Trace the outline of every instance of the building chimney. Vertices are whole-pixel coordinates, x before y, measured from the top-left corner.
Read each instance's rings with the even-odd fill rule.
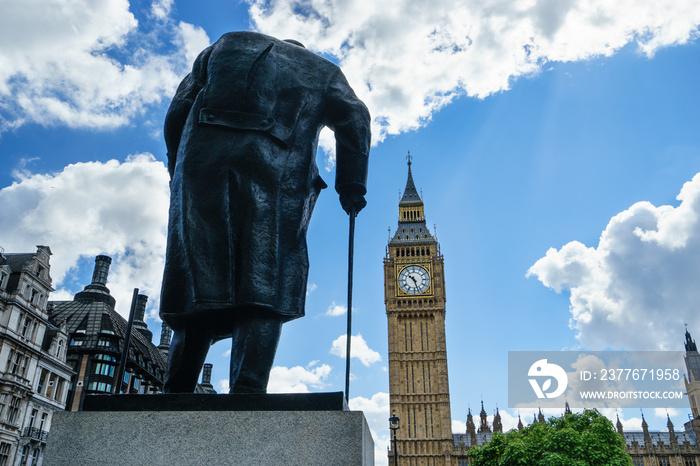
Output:
[[[116,302],[115,298],[111,296],[110,291],[106,286],[109,269],[112,260],[109,256],[100,255],[95,258],[95,265],[91,284],[85,287],[83,291],[76,294],[73,301],[94,302],[103,302],[114,308]]]
[[[163,321],[161,331],[160,343],[157,348],[168,358],[169,353],[170,345],[172,334],[172,329]]]
[[[211,378],[213,365],[209,363],[203,364],[202,381],[201,385],[206,388],[210,388],[213,389],[213,387],[211,383]]]
[[[133,327],[146,337],[149,342],[153,341],[152,340],[153,334],[148,328],[147,324],[144,322],[145,312],[148,296],[140,293],[137,297],[134,319]]]
[[[98,255],[95,260],[95,265],[92,280],[92,285],[106,285],[108,275],[110,266],[112,261],[111,257],[103,255]]]

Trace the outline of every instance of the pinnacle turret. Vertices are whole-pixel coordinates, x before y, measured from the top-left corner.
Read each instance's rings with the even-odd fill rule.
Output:
[[[685,347],[687,352],[691,352],[692,351],[697,352],[697,346],[695,342],[692,338],[687,328],[687,323],[686,325],[685,336],[686,340],[685,343]]]
[[[623,428],[623,426],[619,418],[619,413],[617,416],[617,422],[616,424],[617,430],[620,435],[624,435]]]

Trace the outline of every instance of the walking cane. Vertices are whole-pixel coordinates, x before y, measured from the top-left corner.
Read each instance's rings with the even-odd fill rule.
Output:
[[[354,242],[355,219],[357,214],[354,212],[349,213],[349,238],[348,261],[348,288],[347,321],[346,355],[346,363],[345,394],[346,402],[349,403],[349,389],[350,367],[351,337],[352,307],[353,268]]]

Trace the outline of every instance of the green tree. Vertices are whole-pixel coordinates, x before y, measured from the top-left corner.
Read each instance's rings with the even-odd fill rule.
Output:
[[[470,466],[630,466],[632,462],[624,447],[624,441],[615,429],[611,421],[596,410],[586,410],[577,414],[567,414],[559,418],[552,417],[544,423],[536,422],[520,431],[514,430],[506,434],[494,433],[489,443],[483,446],[469,449]]]

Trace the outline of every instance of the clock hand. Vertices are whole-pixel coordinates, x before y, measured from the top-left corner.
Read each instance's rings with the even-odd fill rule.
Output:
[[[418,283],[416,279],[411,275],[409,275],[409,279],[410,277],[411,279],[414,283],[417,288],[418,284]]]

